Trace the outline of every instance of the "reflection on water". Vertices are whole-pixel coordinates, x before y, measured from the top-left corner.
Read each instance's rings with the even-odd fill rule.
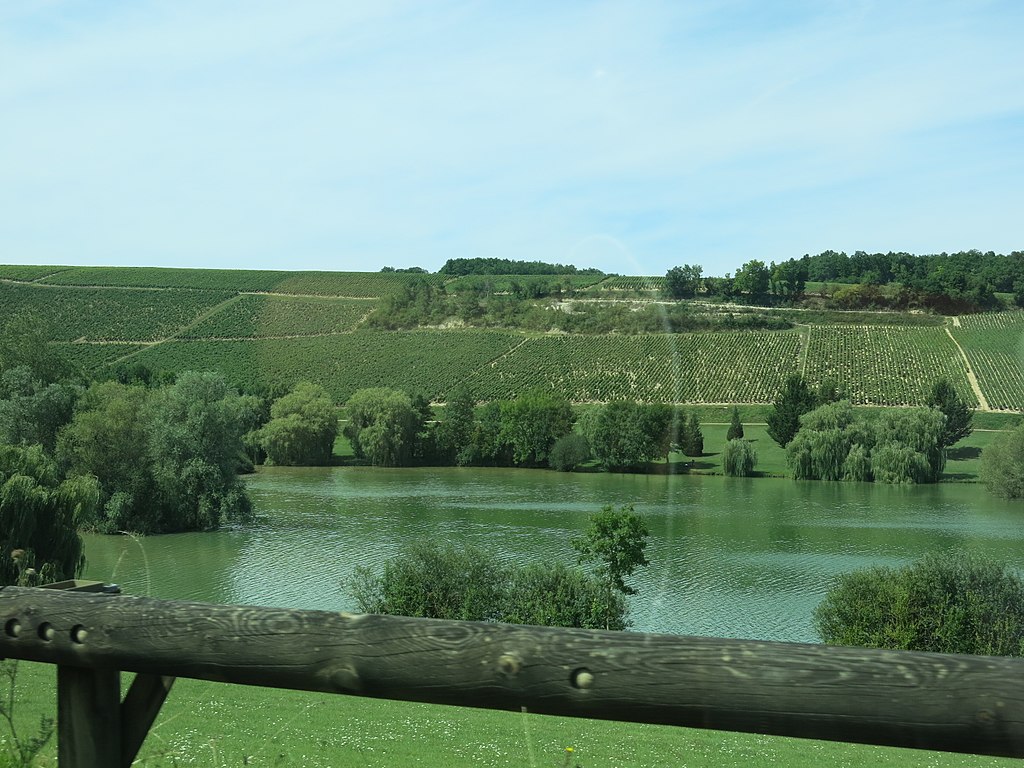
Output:
[[[916,488],[704,477],[557,473],[545,471],[486,469],[377,470],[368,468],[302,469],[267,468],[247,480],[259,517],[251,528],[143,538],[88,536],[86,576],[119,582],[127,592],[168,598],[334,610],[355,609],[343,585],[356,564],[378,566],[410,539],[423,536],[483,545],[512,561],[573,560],[568,538],[585,528],[587,516],[605,504],[634,504],[653,532],[647,555],[652,564],[635,579],[640,594],[631,600],[633,624],[637,630],[793,641],[816,641],[810,617],[834,574],[873,564],[899,564],[932,550],[971,549],[1024,568],[1022,509],[989,497],[980,486],[950,485]]]

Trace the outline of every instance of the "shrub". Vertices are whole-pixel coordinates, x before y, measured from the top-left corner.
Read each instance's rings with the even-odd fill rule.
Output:
[[[1024,497],[1024,424],[1011,432],[1000,435],[988,446],[983,450],[981,458],[981,478],[991,492],[1004,498],[1013,499]]]
[[[875,567],[842,575],[837,579],[815,611],[814,618],[818,633],[827,644],[950,653],[1014,656],[1024,655],[1024,581],[1005,567],[986,559],[964,553],[932,554],[903,568]]]
[[[743,439],[730,439],[727,444],[723,453],[723,469],[726,476],[741,477],[746,477],[752,474],[757,461],[756,450],[750,441]]]

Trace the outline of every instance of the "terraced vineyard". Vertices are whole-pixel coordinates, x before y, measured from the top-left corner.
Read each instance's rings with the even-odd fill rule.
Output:
[[[145,349],[146,345],[139,344],[107,342],[103,343],[81,343],[59,342],[54,345],[62,356],[84,372],[96,371],[109,364],[121,358]]]
[[[855,403],[890,406],[922,404],[933,381],[940,376],[948,376],[962,397],[970,403],[976,403],[959,352],[943,328],[930,327],[858,326],[810,326],[805,375],[811,382],[819,382],[830,377],[844,386]]]
[[[961,346],[977,379],[980,388],[992,409],[1024,410],[1024,311],[994,314],[983,314],[964,317],[959,320],[960,325],[951,327],[951,332]]]
[[[48,288],[36,284],[26,285],[0,282],[0,308],[5,316],[28,316],[35,320],[44,334],[56,341],[69,341],[77,339],[123,341],[150,341],[173,334],[231,296],[227,293],[211,291],[147,290],[123,290],[108,288]]]
[[[509,332],[460,330],[455,331],[365,332],[303,338],[229,341],[217,340],[171,341],[147,348],[132,359],[144,363],[154,370],[213,370],[222,372],[229,381],[240,386],[290,386],[304,380],[322,384],[340,403],[359,387],[388,386],[425,394],[436,399],[443,399],[449,391],[481,366],[506,353],[522,341],[521,335]]]
[[[539,385],[563,392],[573,401],[605,401],[613,399],[689,402],[763,402],[773,399],[786,375],[797,369],[802,333],[793,331],[781,332],[615,336],[564,335],[530,338],[512,353],[485,366],[466,382],[480,400],[507,398]]]
[[[376,306],[372,300],[290,297],[245,294],[238,297],[202,322],[186,330],[181,336],[188,338],[228,338],[232,339],[307,336],[350,331]]]

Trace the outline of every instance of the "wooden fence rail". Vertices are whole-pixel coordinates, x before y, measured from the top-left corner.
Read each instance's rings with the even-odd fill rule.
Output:
[[[59,665],[59,715],[70,722],[60,731],[62,766],[128,765],[176,676],[262,686],[548,714],[640,722],[1004,756],[1024,756],[1024,660],[620,632],[593,631],[197,603],[26,588],[0,587],[0,656]],[[140,673],[123,705],[116,699],[119,670]],[[116,722],[116,731],[99,723],[101,717]],[[90,762],[82,754],[101,755]]]

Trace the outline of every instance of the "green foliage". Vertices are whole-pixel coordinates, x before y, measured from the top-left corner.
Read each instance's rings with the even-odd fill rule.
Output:
[[[40,444],[49,452],[54,452],[59,430],[71,420],[75,403],[81,391],[79,385],[60,383],[45,384],[34,378],[30,367],[23,365],[1,372],[0,377],[0,443],[29,445]]]
[[[723,470],[727,476],[740,477],[746,477],[752,475],[757,462],[757,455],[755,449],[750,441],[740,438],[729,439],[724,450],[722,462]]]
[[[490,552],[468,545],[457,547],[450,543],[441,544],[431,539],[410,543],[396,556],[385,563],[382,575],[378,576],[369,568],[361,566],[356,569],[350,588],[361,612],[457,620],[482,621],[497,620],[505,599],[504,588],[507,581],[505,569]]]
[[[991,492],[1003,498],[1012,499],[1024,498],[1024,425],[1020,425],[1012,431],[999,435],[983,450],[981,458],[981,478]]]
[[[532,261],[474,257],[449,259],[438,271],[439,275],[459,276],[464,275],[563,275],[584,274],[601,275],[601,271],[594,269],[579,270],[575,266]]]
[[[871,480],[888,483],[929,483],[938,481],[945,466],[945,453],[941,440],[944,417],[936,409],[911,409],[897,412],[886,411],[871,422],[856,414],[848,400],[820,406],[800,418],[801,428],[787,447],[787,461],[796,479],[845,480]]]
[[[1024,582],[1009,568],[967,553],[954,552],[930,555],[910,565],[899,568],[876,567],[839,576],[815,612],[815,622],[818,633],[828,644],[949,653],[1015,656],[1024,655]]]
[[[26,447],[0,446],[0,585],[20,583],[31,585],[76,577],[84,564],[83,546],[78,531],[79,525],[93,518],[99,501],[99,486],[94,478],[73,478],[61,480],[58,468],[39,446]]]
[[[357,458],[365,459],[375,466],[404,466],[409,464],[414,454],[414,445],[420,426],[420,421],[409,396],[396,390],[385,388],[370,388],[356,391],[348,400],[345,406],[349,421],[343,431],[350,442]]]
[[[734,291],[745,293],[754,299],[764,297],[768,293],[770,285],[770,270],[762,261],[752,260],[745,263],[736,273],[734,280]]]
[[[698,457],[703,456],[703,434],[700,425],[699,419],[696,412],[691,411],[682,424],[680,431],[678,443],[679,447],[683,454],[689,457]]]
[[[0,327],[0,374],[18,368],[26,368],[30,373],[30,379],[45,385],[69,379],[75,372],[74,367],[49,342],[45,321],[34,314],[30,308],[21,308],[7,304],[4,292],[6,286],[0,283],[0,304],[9,314]]]
[[[597,576],[612,589],[624,595],[636,594],[636,590],[625,583],[625,578],[631,575],[637,568],[648,566],[645,551],[649,531],[642,517],[635,513],[631,504],[616,510],[609,505],[590,517],[588,528],[584,534],[571,540],[572,547],[577,551],[580,563],[595,562]]]
[[[511,401],[501,402],[501,438],[511,449],[513,461],[518,465],[539,466],[546,464],[552,447],[558,439],[572,430],[575,416],[567,400],[560,396],[541,389],[534,389]]]
[[[973,409],[961,399],[951,381],[944,377],[936,380],[933,384],[926,401],[927,405],[938,409],[947,418],[943,429],[942,444],[949,448],[972,433]]]
[[[271,420],[260,430],[258,440],[265,452],[269,463],[288,466],[325,466],[331,463],[333,445],[338,432],[338,420],[334,405],[329,396],[323,388],[307,382],[299,384],[287,395],[275,401],[270,410]]]
[[[806,381],[799,374],[791,374],[786,379],[781,389],[775,398],[772,409],[767,418],[769,436],[782,447],[786,447],[796,434],[800,427],[800,416],[814,408],[816,404],[815,397]]]
[[[612,401],[599,410],[593,432],[592,447],[595,457],[607,468],[618,471],[643,468],[647,463],[667,456],[672,442],[675,413],[668,405],[643,404],[627,401]]]
[[[450,395],[441,420],[437,427],[436,438],[439,456],[462,467],[472,462],[474,457],[473,440],[475,425],[475,401],[466,386],[458,386]]]
[[[70,475],[97,477],[102,489],[103,513],[93,523],[103,531],[163,532],[212,529],[228,521],[250,519],[252,507],[236,475],[243,449],[238,397],[217,374],[183,373],[172,386],[154,390],[108,382],[93,385],[80,399],[75,416],[59,437],[57,453],[62,465]]]
[[[684,265],[672,267],[666,274],[664,282],[664,295],[669,298],[678,300],[695,296],[700,287],[702,269],[701,265]]]
[[[730,425],[727,434],[727,440],[731,441],[737,439],[742,439],[744,436],[744,431],[742,423],[740,419],[739,409],[737,407],[733,407],[731,416]]]
[[[560,471],[571,471],[591,458],[591,449],[586,439],[580,433],[572,432],[559,438],[552,447],[548,461],[551,468]]]
[[[592,629],[624,630],[628,625],[626,618],[627,608],[622,593],[609,593],[602,581],[576,568],[570,568],[561,563],[536,563],[512,569],[500,621],[507,623]]]

